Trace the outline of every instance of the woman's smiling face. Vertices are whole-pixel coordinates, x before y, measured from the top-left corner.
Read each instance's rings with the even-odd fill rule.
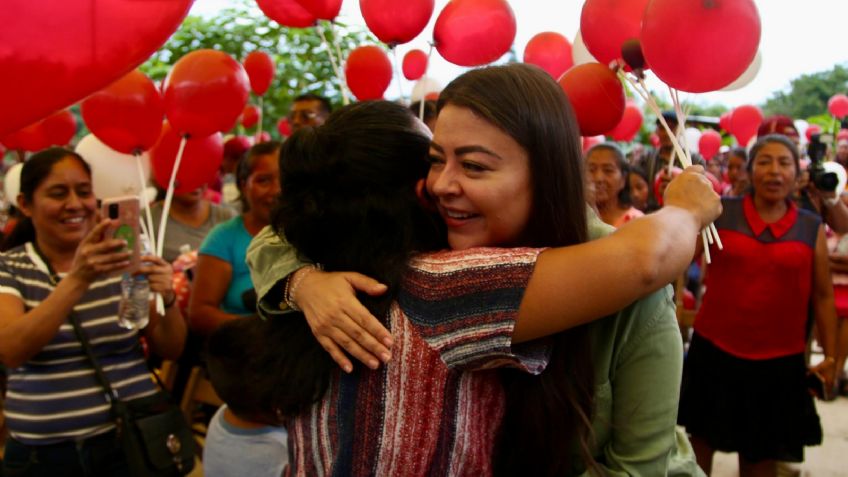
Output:
[[[448,228],[448,242],[452,249],[463,249],[482,246],[508,246],[518,243],[527,226],[532,205],[529,159],[526,150],[504,131],[478,116],[470,109],[448,104],[439,113],[430,150],[431,164],[426,186]]]

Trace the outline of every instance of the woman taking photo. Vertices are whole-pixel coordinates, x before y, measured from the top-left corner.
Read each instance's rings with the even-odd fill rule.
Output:
[[[97,220],[97,201],[93,193],[89,166],[78,154],[61,148],[51,148],[31,156],[22,167],[18,206],[26,217],[17,227],[0,260],[0,358],[9,371],[6,417],[11,438],[7,441],[3,463],[5,475],[38,476],[130,475],[116,433],[109,402],[74,332],[69,316],[73,313],[89,339],[108,379],[123,401],[156,393],[139,344],[139,332],[118,326],[118,308],[121,297],[120,274],[113,273],[129,265],[125,241],[103,236],[111,220]],[[150,322],[143,332],[151,351],[167,359],[175,359],[182,351],[186,330],[171,287],[171,267],[159,257],[144,255],[138,273],[147,274],[151,291],[162,294],[166,305],[165,316],[159,316],[151,306]]]
[[[518,256],[481,260],[479,246],[533,246],[579,244],[588,238],[577,127],[566,98],[543,71],[522,64],[471,71],[457,79],[442,93],[426,189],[448,230],[448,244],[457,251],[437,255],[446,265],[432,264],[420,272],[410,271],[421,290],[408,290],[405,278],[400,289],[376,270],[370,274],[388,285],[388,295],[398,294],[400,309],[409,314],[413,328],[375,312],[392,330],[391,335],[370,321],[369,310],[350,300],[352,287],[379,295],[380,287],[359,274],[323,274],[305,268],[292,276],[284,290],[278,280],[297,267],[291,250],[282,250],[271,234],[259,234],[247,255],[266,313],[284,299],[303,309],[317,339],[348,372],[354,369],[340,352],[336,342],[372,368],[378,367],[377,356],[388,362],[386,373],[407,375],[399,384],[428,379],[407,361],[424,352],[410,349],[407,333],[432,322],[436,329],[419,331],[439,351],[447,347],[448,376],[470,368],[457,366],[453,353],[482,353],[468,359],[476,368],[494,366],[484,359],[486,347],[473,342],[489,325],[463,322],[461,306],[477,306],[476,316],[482,316],[486,306],[505,311],[511,309],[491,299],[499,290],[473,290],[471,286],[496,285],[500,265],[527,263]],[[577,475],[589,469],[620,469],[642,475],[667,472],[674,465],[676,402],[682,354],[680,338],[668,292],[662,289],[591,331],[594,324],[556,336],[549,366],[538,379],[525,376],[530,369],[513,375],[478,373],[460,379],[461,389],[446,388],[447,396],[430,398],[428,403],[464,403],[460,408],[433,408],[438,421],[458,428],[441,430],[411,449],[436,453],[452,475],[473,472],[508,475],[521,471],[534,475]],[[666,214],[679,212],[679,197],[673,197],[683,182],[697,181],[706,206],[717,198],[698,173],[686,172],[667,197],[677,206],[626,226],[608,238],[540,254],[508,340],[515,344],[548,335],[619,310],[670,280],[689,262],[697,229],[683,232],[678,249],[668,241],[675,227]],[[347,241],[365,240],[374,230],[322,230],[320,244],[299,235],[310,222],[275,222],[304,256],[331,268],[322,257]],[[332,185],[288,169],[284,145],[283,174],[283,210],[295,210],[305,202],[296,193],[307,186],[324,189],[314,207],[318,210],[342,201],[328,193]],[[309,449],[291,464],[297,469],[337,467],[346,456],[318,454]],[[376,442],[364,451],[380,474],[393,464],[392,442]],[[640,276],[647,267],[663,277],[650,286],[609,262],[613,252]],[[373,177],[357,164],[348,166],[359,175],[345,174],[350,189],[376,191],[357,182],[358,176]],[[308,164],[314,174],[321,169],[323,154],[317,153],[290,164]],[[323,276],[342,284],[341,293],[308,283]],[[314,141],[332,150],[347,149],[319,131]],[[370,443],[368,421],[347,432]],[[404,424],[377,412],[376,427]],[[674,266],[654,255],[661,247],[674,254]],[[338,305],[351,320],[337,322],[332,318]],[[363,379],[374,371],[357,368],[350,379]],[[402,415],[417,422],[420,409],[409,408]],[[295,441],[305,429],[297,424],[289,429]],[[374,267],[360,264],[346,268],[368,273]],[[385,343],[395,343],[390,351],[369,337],[369,332]],[[415,176],[390,182],[414,185]],[[475,452],[473,461],[461,460],[462,452]],[[485,377],[481,386],[465,380]],[[432,308],[414,309],[418,304],[432,303]],[[648,333],[657,344],[645,345]],[[405,161],[414,161],[415,155],[408,151]],[[444,385],[427,381],[427,389]],[[489,422],[501,414],[505,422]],[[391,392],[391,399],[407,394]],[[484,427],[481,416],[489,416]]]
[[[777,461],[802,462],[805,446],[821,443],[822,431],[808,384],[820,378],[824,389],[830,390],[835,376],[835,309],[828,263],[828,252],[821,220],[816,215],[797,208],[790,199],[799,171],[799,155],[794,143],[784,135],[768,135],[758,140],[751,150],[747,168],[753,191],[743,197],[723,199],[724,211],[715,224],[725,246],[721,253],[714,254],[706,276],[707,290],[694,323],[694,332],[685,367],[679,421],[691,435],[700,466],[709,474],[714,451],[738,452],[741,476],[775,476]],[[824,361],[808,372],[806,364],[807,322],[812,310],[825,356]]]
[[[281,145],[277,142],[267,142],[253,146],[239,163],[236,170],[236,176],[240,197],[242,214],[215,226],[200,246],[197,262],[189,312],[190,326],[194,331],[203,335],[209,334],[224,321],[251,314],[255,306],[255,297],[249,271],[245,262],[246,251],[253,236],[270,223],[271,211],[280,192],[279,183],[278,150]]]
[[[588,180],[594,185],[594,202],[600,217],[604,222],[617,228],[631,220],[644,215],[640,210],[633,206],[630,196],[629,166],[624,155],[616,145],[608,143],[603,143],[591,147],[586,154],[586,173]]]

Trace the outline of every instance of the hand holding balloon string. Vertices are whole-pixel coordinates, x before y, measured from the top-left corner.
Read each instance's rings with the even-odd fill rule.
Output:
[[[692,165],[692,160],[689,151],[688,144],[681,145],[676,133],[671,130],[650,90],[646,86],[642,69],[633,67],[633,72],[636,78],[632,78],[619,69],[619,76],[630,84],[657,117],[658,121],[668,134],[674,148],[674,152],[679,158],[684,168]],[[715,225],[712,223],[702,231],[701,235],[706,262],[711,264],[711,258],[708,246],[714,244],[722,251],[723,246]],[[669,88],[679,125],[685,125],[686,115],[681,106],[677,90]],[[673,163],[673,157],[669,164]]]

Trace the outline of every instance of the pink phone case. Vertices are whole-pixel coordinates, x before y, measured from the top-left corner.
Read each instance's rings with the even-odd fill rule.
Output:
[[[127,249],[131,252],[130,265],[125,269],[120,272],[133,272],[138,269],[140,262],[140,241],[139,220],[140,206],[139,197],[135,196],[127,196],[106,199],[102,201],[101,211],[103,217],[117,220],[117,224],[109,227],[106,232],[106,236],[123,239],[127,241]]]

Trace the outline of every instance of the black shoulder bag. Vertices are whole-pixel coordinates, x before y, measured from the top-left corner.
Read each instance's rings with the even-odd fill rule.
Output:
[[[76,315],[72,312],[69,318],[85,353],[94,368],[96,378],[105,390],[111,406],[111,412],[117,427],[117,435],[126,456],[132,475],[136,477],[164,477],[187,475],[194,468],[195,444],[191,430],[179,408],[171,402],[158,377],[153,373],[160,387],[160,391],[153,395],[122,402],[106,377],[96,358]]]

